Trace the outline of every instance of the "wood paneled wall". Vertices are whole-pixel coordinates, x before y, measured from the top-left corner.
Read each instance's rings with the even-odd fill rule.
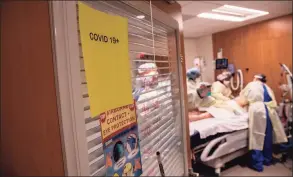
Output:
[[[244,85],[251,81],[252,81],[254,74],[261,73],[265,74],[268,80],[267,84],[273,89],[277,100],[280,100],[280,96],[281,92],[278,88],[280,82],[284,78],[280,76],[281,70],[279,63],[285,63],[292,71],[292,14],[266,21],[226,31],[213,34],[213,44],[214,58],[216,58],[219,48],[223,48],[223,56],[228,58],[229,62],[234,64],[237,69],[242,69],[244,76]],[[219,74],[219,70],[215,74]],[[247,67],[249,70],[245,71]]]
[[[63,160],[57,106],[52,48],[51,33],[49,10],[49,5],[47,1],[2,1],[1,4],[1,176],[64,176]]]

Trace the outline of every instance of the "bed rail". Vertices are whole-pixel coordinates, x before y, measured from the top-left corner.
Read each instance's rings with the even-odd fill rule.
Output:
[[[240,149],[247,147],[248,141],[248,137],[247,130],[242,130],[231,134],[225,135],[221,137],[215,139],[210,142],[203,151],[201,155],[201,161],[203,162],[207,162],[216,159],[220,157],[234,152]]]

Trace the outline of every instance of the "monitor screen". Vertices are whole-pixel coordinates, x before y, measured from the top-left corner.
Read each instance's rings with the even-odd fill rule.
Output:
[[[216,69],[227,69],[228,67],[228,59],[224,58],[222,59],[216,59]]]

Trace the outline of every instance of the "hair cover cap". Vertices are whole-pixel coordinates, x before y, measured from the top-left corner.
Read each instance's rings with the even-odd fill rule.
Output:
[[[196,68],[192,68],[188,70],[186,74],[187,78],[190,79],[194,80],[200,77],[201,76],[200,71]]]

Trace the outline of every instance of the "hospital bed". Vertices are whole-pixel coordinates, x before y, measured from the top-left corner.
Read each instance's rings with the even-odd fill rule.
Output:
[[[193,162],[198,163],[202,163],[215,169],[215,173],[220,176],[221,168],[228,162],[247,153],[248,151],[247,144],[248,146],[248,115],[246,114],[239,117],[223,119],[213,118],[200,120],[195,122],[190,122],[190,141],[192,152],[193,157]]]

